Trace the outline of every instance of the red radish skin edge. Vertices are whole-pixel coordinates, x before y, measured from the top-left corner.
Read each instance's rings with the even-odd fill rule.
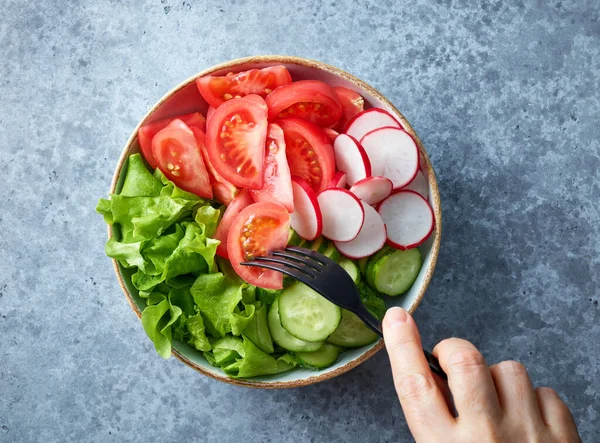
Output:
[[[358,198],[364,201],[368,204],[373,206],[378,204],[384,200],[391,195],[393,188],[393,183],[388,178],[381,176],[373,176],[360,180],[357,182],[350,188],[350,192],[354,193]],[[369,185],[371,182],[375,182],[370,186],[377,186],[381,187],[384,183],[390,190],[385,192],[382,197],[375,201],[367,201],[367,199],[357,193],[362,188]]]
[[[362,146],[357,139],[347,134],[341,134],[344,136],[349,138],[355,144],[356,148],[359,153],[361,157],[364,168],[365,174],[365,178],[371,177],[372,171],[371,163],[367,154],[365,150]],[[333,146],[334,152],[334,156],[336,160],[336,167],[338,167],[337,163],[337,159],[335,145],[335,141]],[[348,177],[347,171],[344,171]],[[356,181],[363,180],[360,179]]]
[[[336,172],[334,176],[330,182],[327,188],[346,188],[347,182],[347,174],[343,172],[339,171],[337,172]]]
[[[392,194],[396,191],[403,190],[401,189],[413,182],[416,176],[420,169],[421,155],[418,145],[412,135],[406,131],[402,128],[398,128],[391,126],[387,126],[379,128],[370,131],[364,135],[361,139],[362,142],[365,138],[369,135],[377,131],[384,129],[400,129],[409,136],[412,140],[417,150],[418,158],[417,162],[417,166],[411,179],[406,183],[401,186],[395,187],[394,186]]]
[[[294,226],[291,226],[298,234],[302,238],[308,241],[311,241],[320,236],[322,232],[323,222],[320,206],[317,199],[317,195],[307,181],[298,176],[292,176],[292,187],[294,190],[294,184],[301,188],[305,195],[312,205],[314,210],[314,215],[316,219],[316,231],[314,236],[304,236],[296,230]],[[295,205],[295,211],[300,209],[302,205]],[[294,213],[292,213],[290,223],[291,225],[294,218]],[[306,217],[311,215],[305,214]]]
[[[430,229],[426,236],[419,241],[413,244],[407,245],[401,245],[387,239],[386,243],[391,246],[398,249],[402,250],[406,250],[411,249],[417,247],[421,245],[430,237],[434,230],[435,226],[435,215],[431,206],[427,200],[417,192],[410,190],[406,190],[400,189],[394,191],[388,198],[394,195],[402,192],[411,193],[415,194],[423,200],[427,205],[431,213],[432,220]],[[377,212],[385,201],[384,199],[377,207]]]
[[[362,111],[355,116],[349,121],[344,129],[343,133],[347,133],[350,128],[355,121],[363,115],[367,114],[371,112],[378,112],[386,115],[390,117],[398,124],[398,128],[405,129],[402,124],[398,120],[398,119],[389,112],[381,108],[371,108]],[[373,129],[378,129],[377,127]]]
[[[360,200],[353,194],[346,189],[338,188],[331,188],[321,191],[317,196],[317,202],[320,195],[326,192],[332,192],[332,191],[345,193],[357,202],[362,212],[362,218],[363,222],[362,222],[361,226],[353,237],[342,241],[344,242],[348,242],[353,240],[357,237],[361,230],[364,223],[365,217],[365,211]],[[334,241],[340,241],[329,237],[327,235],[323,234],[327,238]],[[323,208],[321,208],[321,213],[323,213]],[[321,206],[319,201],[319,207]],[[323,220],[323,225],[325,224]]]
[[[350,259],[360,259],[365,257],[363,256],[353,256],[349,254],[345,253],[339,248],[339,244],[344,242],[334,242],[340,253],[346,257]],[[387,241],[387,228],[385,224],[384,225],[384,232],[385,234],[383,242],[378,246],[377,250],[373,252],[373,254],[377,252],[378,251],[383,248]],[[370,253],[367,257],[371,255]]]

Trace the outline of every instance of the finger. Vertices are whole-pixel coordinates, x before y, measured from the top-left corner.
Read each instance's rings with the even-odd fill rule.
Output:
[[[386,347],[391,363],[395,387],[409,427],[417,440],[421,437],[425,439],[434,429],[443,432],[449,432],[455,422],[435,381],[424,356],[419,333],[413,319],[407,312],[400,308],[391,308],[387,312],[383,322],[383,330]]]
[[[553,434],[563,438],[564,441],[575,442],[581,441],[577,429],[574,419],[569,409],[553,389],[546,387],[538,387],[535,391],[537,401],[543,422],[552,430]]]
[[[432,353],[438,357],[440,364],[448,376],[448,382],[459,417],[464,418],[473,418],[478,419],[482,417],[493,420],[501,418],[502,414],[494,383],[485,360],[480,352],[468,341],[456,338],[450,338],[439,343],[434,349]]]
[[[542,425],[542,419],[535,392],[528,373],[525,367],[520,363],[513,361],[504,361],[490,367],[490,372],[494,381],[500,405],[506,414],[517,417],[527,418],[528,422],[534,425]]]

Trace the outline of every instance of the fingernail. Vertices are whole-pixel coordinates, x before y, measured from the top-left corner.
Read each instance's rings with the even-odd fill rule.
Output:
[[[385,319],[386,324],[390,327],[395,327],[403,323],[405,323],[408,318],[407,312],[403,309],[399,307],[392,307],[386,312]]]

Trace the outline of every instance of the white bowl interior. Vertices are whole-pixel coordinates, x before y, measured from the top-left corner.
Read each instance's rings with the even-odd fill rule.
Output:
[[[289,70],[294,80],[307,79],[314,79],[321,80],[333,86],[343,86],[356,90],[365,98],[365,107],[377,107],[385,109],[405,123],[404,118],[400,115],[382,99],[344,77],[313,67],[296,64],[284,64]],[[193,81],[166,99],[142,124],[185,113],[200,111],[205,114],[208,106],[199,93]],[[387,307],[400,306],[412,313],[419,301],[418,296],[427,284],[427,275],[432,273],[435,262],[433,250],[435,239],[439,237],[439,232],[435,231],[420,248],[423,256],[423,265],[419,274],[411,289],[403,295],[398,297],[386,297]],[[367,346],[347,351],[341,354],[339,361],[331,367],[320,371],[307,370],[302,368],[281,374],[253,378],[252,381],[263,382],[267,384],[275,382],[295,382],[335,371],[359,358],[370,349],[376,346],[377,342]],[[183,357],[208,372],[219,377],[226,377],[223,371],[210,365],[204,358],[201,353],[185,343],[174,341],[173,346]],[[145,300],[139,297],[137,289],[131,283],[131,272],[121,267],[120,271],[125,285],[140,311],[145,308]],[[262,68],[275,63],[246,63],[238,66],[234,69],[229,68],[214,72],[215,75],[223,75],[231,71],[235,72],[255,68]],[[434,174],[429,164],[429,174],[430,201],[437,187]],[[129,154],[139,151],[139,146],[136,139]],[[121,188],[124,174],[121,174],[117,186],[117,193]],[[434,208],[439,206],[439,201],[433,202]]]

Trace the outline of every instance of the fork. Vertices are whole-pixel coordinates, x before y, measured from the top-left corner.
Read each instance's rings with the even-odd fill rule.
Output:
[[[383,337],[381,322],[367,310],[361,301],[357,287],[350,275],[337,263],[324,255],[303,247],[292,246],[282,250],[276,250],[265,256],[258,256],[249,261],[241,262],[242,265],[265,268],[281,272],[305,284],[333,303],[356,314],[368,327],[381,337]],[[447,381],[447,377],[442,369],[437,358],[427,351],[423,350],[427,361],[433,373]]]

